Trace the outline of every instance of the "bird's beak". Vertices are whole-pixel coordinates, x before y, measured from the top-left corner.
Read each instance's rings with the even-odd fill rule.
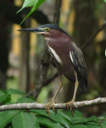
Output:
[[[40,28],[21,28],[23,29],[18,29],[18,31],[22,31],[31,32],[36,32],[37,34],[41,34],[45,33],[44,29]]]

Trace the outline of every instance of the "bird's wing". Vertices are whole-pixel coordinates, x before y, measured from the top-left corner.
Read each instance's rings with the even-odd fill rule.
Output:
[[[87,69],[87,66],[85,61],[84,56],[81,50],[79,50],[81,49],[77,47],[75,43],[72,43],[73,48],[74,49],[70,50],[69,55],[72,62],[74,66],[74,68],[80,72],[81,69]]]
[[[86,91],[87,87],[87,74],[88,76],[87,71],[87,67],[82,51],[81,52],[80,48],[77,47],[75,43],[72,43],[72,47],[73,47],[71,51],[70,49],[69,55],[72,62],[75,70],[77,73],[78,80],[79,84],[79,86],[81,89]]]

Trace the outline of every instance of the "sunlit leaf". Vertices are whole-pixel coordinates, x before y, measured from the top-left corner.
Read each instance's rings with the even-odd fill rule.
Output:
[[[22,7],[18,12],[18,13],[23,10],[23,9],[28,7],[32,7],[32,8],[28,14],[26,15],[21,23],[22,24],[34,11],[39,8],[39,6],[46,0],[25,0]]]
[[[21,8],[18,12],[18,13],[24,9],[25,8],[33,6],[33,4],[34,4],[36,0],[24,0],[24,2]]]

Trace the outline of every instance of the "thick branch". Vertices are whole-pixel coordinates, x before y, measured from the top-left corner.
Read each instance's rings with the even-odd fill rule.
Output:
[[[14,110],[29,109],[45,109],[46,105],[46,104],[32,103],[20,103],[16,104],[2,105],[0,107],[0,111],[9,110]],[[74,108],[78,108],[88,106],[99,104],[106,103],[106,97],[102,98],[97,98],[92,100],[86,101],[79,101],[74,103],[73,106]],[[54,108],[57,109],[66,109],[66,104],[64,103],[60,103],[58,104],[54,104]],[[53,107],[49,108],[52,109],[52,108]]]

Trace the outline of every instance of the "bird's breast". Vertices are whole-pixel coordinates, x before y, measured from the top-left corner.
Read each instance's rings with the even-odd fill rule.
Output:
[[[60,42],[49,42],[47,43],[48,47],[48,48],[50,52],[54,57],[59,64],[64,65],[70,65],[71,64],[71,60],[69,55],[70,51],[70,45],[68,41],[68,43]]]
[[[57,67],[59,70],[61,72],[69,79],[74,81],[75,77],[74,76],[74,69],[73,65],[71,61],[71,59],[69,55],[70,51],[69,53],[69,47],[66,43],[66,45],[62,45],[62,42],[60,46],[58,42],[58,44],[54,43],[48,43],[48,48],[53,57],[55,58],[59,65]]]

